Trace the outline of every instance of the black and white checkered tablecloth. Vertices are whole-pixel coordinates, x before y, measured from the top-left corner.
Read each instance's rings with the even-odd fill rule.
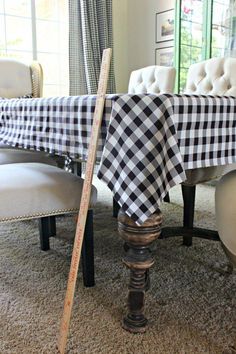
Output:
[[[184,181],[186,177],[184,171],[188,169],[229,164],[236,162],[236,98],[230,97],[174,95],[128,95],[108,96],[106,101],[102,127],[102,133],[99,141],[98,156],[101,160],[98,176],[104,181],[114,193],[116,199],[128,215],[132,217],[138,224],[142,224],[159,206],[163,198],[171,187]],[[69,153],[73,157],[86,159],[95,101],[95,96],[51,98],[26,100],[0,100],[0,139],[13,145],[63,154]],[[106,142],[104,141],[108,127]]]
[[[0,99],[0,140],[5,143],[21,148],[46,151],[46,152],[61,155],[65,155],[69,154],[72,158],[79,158],[86,161],[88,152],[88,148],[96,100],[96,95],[86,95],[84,96],[75,96],[28,99]],[[97,153],[97,160],[101,160],[102,150],[104,145],[111,113],[113,95],[107,95]]]
[[[130,216],[139,224],[143,223],[157,209],[167,192],[171,187],[184,181],[186,177],[184,170],[189,169],[229,164],[236,161],[236,98],[230,97],[223,97],[176,95],[124,95],[116,100],[113,105],[111,121],[99,171],[99,178],[103,179],[114,193],[115,198],[126,212]]]

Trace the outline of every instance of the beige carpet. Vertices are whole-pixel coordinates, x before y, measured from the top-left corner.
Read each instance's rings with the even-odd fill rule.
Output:
[[[80,271],[78,282],[68,345],[68,353],[143,354],[207,353],[212,354],[225,353],[235,353],[236,341],[236,272],[230,275],[226,271],[227,260],[218,242],[195,239],[192,248],[182,247],[180,238],[158,240],[153,246],[156,262],[151,274],[152,286],[147,295],[145,312],[150,321],[147,333],[140,335],[133,335],[122,330],[120,323],[125,310],[128,276],[128,272],[121,263],[122,251],[122,243],[116,231],[116,222],[111,215],[111,196],[104,185],[99,184],[99,202],[95,212],[95,243],[96,287],[88,289],[83,288]],[[74,230],[73,218],[66,217],[58,219],[58,238],[52,240],[50,252],[43,252],[39,250],[37,225],[36,221],[31,221],[0,225],[0,354],[47,354],[56,353],[56,342],[63,305],[70,260]],[[210,186],[200,186],[197,191],[197,206],[196,219],[198,226],[214,227],[214,188]],[[171,205],[165,204],[162,209],[165,216],[165,224],[170,225],[178,224],[182,217],[180,188],[176,186],[171,192]]]

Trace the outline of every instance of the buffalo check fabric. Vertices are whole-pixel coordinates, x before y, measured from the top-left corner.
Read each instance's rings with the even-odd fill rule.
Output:
[[[114,194],[115,198],[127,214],[135,220],[137,224],[142,224],[150,215],[156,211],[167,192],[173,186],[182,182],[186,179],[184,170],[196,168],[229,164],[236,161],[235,149],[236,125],[236,98],[230,97],[225,97],[185,95],[124,95],[116,100],[113,105],[111,120],[98,176],[105,181]]]
[[[21,148],[43,151],[54,154],[63,155],[69,154],[72,158],[79,158],[83,160],[87,158],[89,142],[93,120],[93,115],[95,108],[96,96],[85,95],[83,96],[76,96],[28,99],[6,99],[0,100],[0,140],[5,143]],[[106,101],[98,145],[97,156],[97,160],[100,160],[106,136],[108,123],[110,118],[112,101],[111,100],[112,95],[108,95]]]
[[[97,159],[100,163],[98,177],[106,182],[109,188],[113,191],[115,198],[129,216],[133,218],[137,224],[141,225],[150,215],[156,211],[165,195],[171,187],[182,182],[186,179],[185,170],[190,169],[228,164],[236,162],[236,118],[236,98],[230,97],[184,95],[127,95],[110,95],[106,97],[101,133],[98,146]],[[11,145],[29,149],[41,150],[62,155],[68,154],[72,157],[80,158],[86,161],[96,96],[72,96],[51,98],[0,100],[0,140]]]

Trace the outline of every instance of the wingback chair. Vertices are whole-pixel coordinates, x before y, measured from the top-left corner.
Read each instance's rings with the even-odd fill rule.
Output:
[[[9,58],[0,58],[0,97],[5,98],[30,97],[37,98],[42,96],[43,84],[43,71],[41,65],[36,61],[27,64],[17,60]],[[56,159],[48,156],[46,153],[42,152],[28,150],[12,147],[0,141],[0,165],[28,162],[38,162],[56,166],[57,164]],[[52,233],[56,234],[55,225],[55,217],[49,217],[48,220],[45,218],[40,218],[40,229],[45,230],[45,224],[51,225],[51,229]]]
[[[14,221],[35,218],[39,218],[40,244],[42,250],[49,250],[49,237],[55,236],[56,231],[55,216],[68,213],[74,213],[79,210],[82,187],[82,179],[60,169],[55,167],[56,163],[55,159],[47,156],[46,153],[15,148],[9,146],[0,142],[0,222],[7,221]],[[5,58],[0,58],[0,97],[6,98],[29,97],[37,98],[42,96],[43,80],[43,73],[41,65],[38,62],[34,61],[28,65],[13,59]],[[94,282],[92,210],[89,210],[82,253],[84,284],[87,286],[93,286]],[[91,205],[93,205],[96,199],[96,191],[93,186]]]
[[[190,66],[187,77],[187,83],[185,93],[190,94],[210,95],[227,96],[236,96],[236,58],[211,58],[211,59],[196,63]],[[198,169],[194,169],[186,171],[187,178],[182,185],[182,189],[184,205],[184,216],[183,221],[185,229],[193,229],[194,215],[195,193],[197,184],[209,181],[217,178],[224,174],[225,166],[216,167],[210,167]],[[192,236],[184,236],[184,244],[188,246],[192,244]]]
[[[9,58],[0,58],[0,97],[5,98],[14,98],[28,96],[35,98],[42,96],[43,82],[43,73],[41,65],[38,62],[34,61],[28,64]],[[0,165],[2,164],[22,162],[40,162],[54,165],[56,164],[55,160],[48,156],[44,153],[35,151],[13,148],[6,144],[0,142]]]
[[[176,72],[175,68],[171,67],[152,65],[153,66],[148,66],[131,72],[128,87],[128,93],[133,94],[143,94],[150,93],[158,94],[169,93],[173,93],[174,89],[175,81],[175,76]],[[117,202],[113,198],[113,216],[117,217],[119,209],[120,208]],[[169,203],[169,195],[167,195],[164,200]]]

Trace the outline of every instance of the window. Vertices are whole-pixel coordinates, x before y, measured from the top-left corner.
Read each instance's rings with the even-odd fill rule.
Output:
[[[228,46],[229,38],[231,30],[231,21],[230,4],[230,0],[213,0],[213,7],[212,28],[212,32],[211,55],[213,57],[218,57],[226,55],[226,50]]]
[[[49,96],[68,95],[69,90],[68,45],[68,0],[0,0],[0,57],[6,56],[25,61],[37,60],[41,63],[44,73],[44,96]]]
[[[175,63],[177,74],[177,78],[176,91],[182,93],[185,89],[188,69],[191,64],[213,57],[218,57],[225,56],[229,47],[230,32],[236,33],[233,28],[230,11],[232,0],[178,0],[177,2],[175,24]],[[234,36],[231,40],[233,46]]]
[[[203,12],[204,8],[202,0],[192,1],[190,2],[182,0],[181,5],[181,40],[180,63],[180,74],[179,78],[180,92],[182,92],[185,88],[188,69],[191,64],[202,60],[204,55],[203,52]]]

